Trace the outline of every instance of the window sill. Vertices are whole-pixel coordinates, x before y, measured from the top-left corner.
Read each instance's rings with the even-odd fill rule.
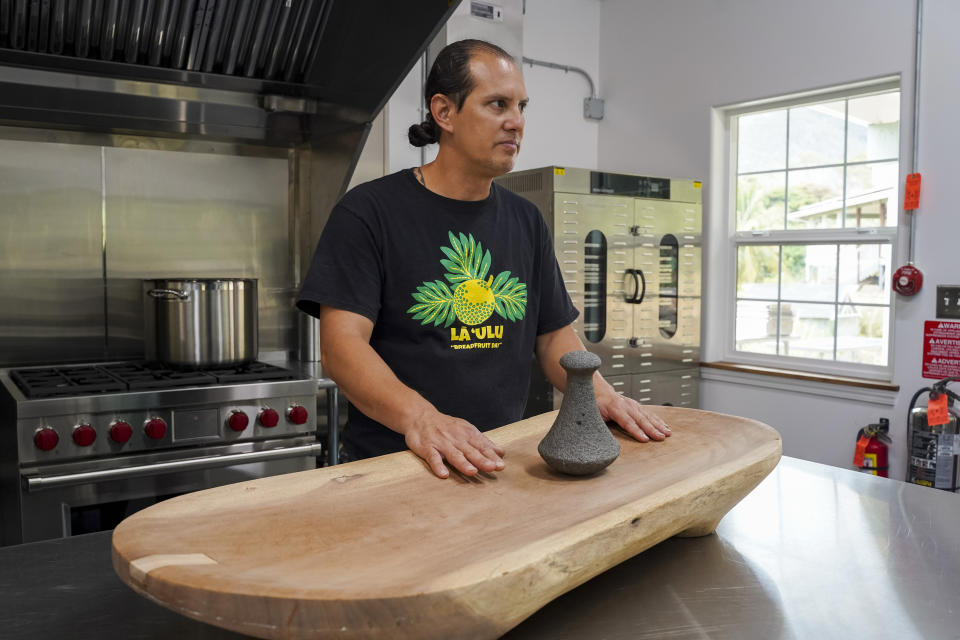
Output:
[[[730,362],[717,361],[715,362],[700,362],[701,367],[711,368],[737,372],[754,374],[814,382],[849,386],[893,392],[899,392],[900,387],[891,383],[857,378],[810,373],[793,370],[734,363]]]
[[[833,400],[844,400],[880,406],[894,407],[898,396],[899,386],[886,382],[824,374],[817,374],[777,368],[726,362],[706,362],[701,364],[700,377],[702,381],[721,383],[807,396],[819,396]]]

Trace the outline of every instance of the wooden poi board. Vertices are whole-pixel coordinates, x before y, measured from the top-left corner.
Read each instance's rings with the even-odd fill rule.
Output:
[[[122,521],[113,534],[113,565],[121,579],[142,595],[188,617],[250,635],[266,638],[497,638],[551,600],[609,568],[673,535],[696,536],[712,533],[721,518],[774,468],[781,454],[780,436],[770,427],[752,420],[690,409],[650,407],[670,424],[674,434],[663,442],[639,443],[616,431],[623,454],[597,476],[567,477],[552,472],[537,453],[537,445],[557,415],[553,411],[487,433],[507,451],[505,471],[470,479],[454,474],[446,480],[436,479],[414,454],[405,452],[332,467],[264,478],[184,495],[147,508]]]

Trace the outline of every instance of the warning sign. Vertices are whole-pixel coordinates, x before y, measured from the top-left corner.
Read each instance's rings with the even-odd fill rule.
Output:
[[[956,376],[960,376],[960,322],[926,321],[924,327],[923,369],[922,377],[937,379]]]

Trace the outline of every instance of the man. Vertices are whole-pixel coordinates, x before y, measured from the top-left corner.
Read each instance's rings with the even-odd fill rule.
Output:
[[[440,143],[436,159],[424,166],[390,175],[352,189],[336,206],[324,230],[297,306],[320,319],[320,347],[324,373],[336,381],[352,405],[344,440],[346,458],[362,458],[410,448],[442,479],[450,475],[444,461],[467,476],[504,469],[504,451],[481,433],[521,418],[528,387],[530,355],[535,353],[549,381],[562,392],[566,376],[558,361],[564,353],[585,348],[570,326],[578,314],[563,285],[548,231],[535,205],[492,183],[492,179],[513,169],[522,139],[527,96],[520,68],[505,51],[484,41],[466,40],[449,45],[437,56],[424,89],[429,112],[426,122],[410,127],[411,144]],[[597,373],[594,386],[600,412],[639,441],[661,440],[671,432],[663,421],[633,400],[620,396]]]

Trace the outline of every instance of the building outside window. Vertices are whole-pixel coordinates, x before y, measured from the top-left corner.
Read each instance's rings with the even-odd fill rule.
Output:
[[[731,110],[731,239],[735,262],[733,320],[728,352],[729,360],[874,378],[888,377],[891,366],[891,273],[899,207],[899,88],[888,85],[831,93],[829,98],[794,100],[753,109]]]

